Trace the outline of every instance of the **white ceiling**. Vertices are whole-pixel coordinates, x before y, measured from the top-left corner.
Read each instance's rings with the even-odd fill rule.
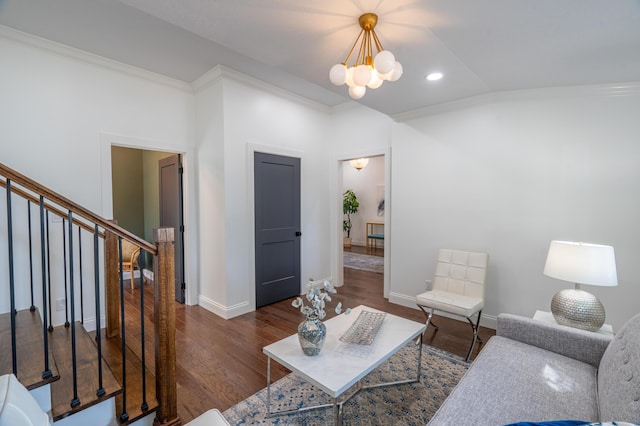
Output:
[[[358,102],[390,115],[494,91],[575,85],[640,81],[640,0],[324,0],[315,2],[295,0],[0,0],[0,24],[191,83],[218,63],[330,106],[349,101],[346,87],[333,87],[328,78],[328,70],[334,64],[343,61],[359,30],[357,19],[361,13],[373,12],[379,15],[377,32],[385,48],[393,52],[405,69],[400,81],[386,83],[378,90],[371,90]],[[423,76],[436,69],[446,75],[440,82],[426,82]]]

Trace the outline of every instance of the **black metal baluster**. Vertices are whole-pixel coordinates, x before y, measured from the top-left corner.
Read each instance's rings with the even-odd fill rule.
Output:
[[[31,210],[31,201],[27,199],[28,228],[29,252],[30,281],[31,301],[30,311],[33,312],[35,311],[34,296],[34,289],[33,266],[33,262],[32,239],[32,233]]]
[[[101,329],[100,317],[101,315],[100,308],[100,281],[99,258],[99,229],[96,223],[94,233],[94,280],[95,301],[96,335],[98,354],[98,389],[96,390],[96,394],[99,398],[107,393],[103,387],[102,352]]]
[[[141,343],[142,365],[142,394],[143,400],[141,406],[143,412],[149,409],[146,397],[146,364],[145,341],[144,305],[144,258],[145,254],[144,250],[140,249],[138,259],[138,263],[140,274],[140,310],[141,332]],[[136,270],[135,269],[132,265],[132,270]]]
[[[46,238],[47,270],[48,294],[48,300],[49,322],[48,331],[51,332],[53,331],[52,320],[52,315],[51,292],[51,273],[50,264],[51,266],[50,257],[50,249],[49,226],[49,212],[50,211],[46,210]],[[43,305],[45,303],[43,300]],[[41,200],[42,203],[42,197]]]
[[[13,255],[13,241],[12,218],[11,193],[11,180],[7,178],[6,181],[6,194],[7,224],[8,258],[9,256],[9,280],[10,302],[11,335],[12,353],[12,370],[14,375],[18,376],[17,369],[17,358],[16,335],[16,319],[15,317],[17,313],[15,309],[15,293]]]
[[[120,292],[121,325],[121,340],[122,362],[122,386],[123,390],[122,395],[122,409],[123,411],[120,416],[120,421],[124,423],[128,420],[129,416],[126,410],[126,398],[127,394],[126,381],[126,351],[125,328],[124,286],[123,282],[122,237],[118,237],[119,249]]]
[[[76,337],[75,310],[75,302],[73,257],[73,228],[72,211],[69,209],[68,216],[69,253],[69,286],[71,314],[71,322],[73,325],[71,328],[71,339],[72,361],[72,367],[73,389],[74,396],[70,403],[71,408],[77,407],[80,403],[78,396],[77,369]]]
[[[48,307],[46,302],[47,298],[47,282],[46,255],[45,230],[44,197],[40,195],[40,224],[41,246],[42,285],[43,332],[44,356],[44,369],[42,375],[42,379],[47,379],[52,377],[52,373],[49,366],[49,358],[48,354],[49,348],[47,327],[48,321]]]
[[[68,302],[68,295],[67,286],[68,282],[67,271],[67,248],[66,237],[65,220],[63,217],[62,222],[63,248],[64,278],[64,291],[65,313],[65,322],[64,326],[68,328],[70,325],[69,321]]]
[[[78,226],[78,241],[79,261],[79,265],[80,287],[80,303],[81,323],[84,324],[84,316],[83,293],[83,282],[82,259],[82,230],[80,226]]]

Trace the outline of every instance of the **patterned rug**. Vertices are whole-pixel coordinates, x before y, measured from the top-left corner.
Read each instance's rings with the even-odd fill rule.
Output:
[[[383,274],[384,272],[384,258],[379,256],[373,256],[364,254],[349,252],[344,252],[344,267],[349,268],[368,271]]]
[[[422,369],[420,382],[361,390],[344,404],[343,425],[425,425],[468,369],[469,364],[459,357],[439,349],[424,345],[422,356]],[[265,420],[266,408],[266,388],[224,412],[224,417],[233,425],[292,425],[321,426],[333,424],[333,413],[331,408],[321,408],[300,413],[272,417]],[[271,385],[273,410],[285,410],[331,402],[329,397],[309,383],[294,374],[290,374]],[[411,342],[361,381],[365,385],[415,377],[418,347]]]

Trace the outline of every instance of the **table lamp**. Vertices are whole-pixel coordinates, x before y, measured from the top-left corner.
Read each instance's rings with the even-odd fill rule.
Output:
[[[575,289],[564,289],[555,294],[551,303],[551,311],[557,323],[563,325],[595,332],[601,328],[605,320],[605,311],[602,304],[595,295],[580,289],[580,284],[602,286],[618,286],[615,261],[614,248],[610,246],[577,242],[551,241],[544,270],[544,274],[550,277],[575,283]]]

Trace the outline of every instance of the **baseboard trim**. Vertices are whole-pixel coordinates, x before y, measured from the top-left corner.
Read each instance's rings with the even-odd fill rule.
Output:
[[[96,330],[96,326],[97,322],[95,317],[92,317],[88,318],[84,318],[83,323],[84,329],[88,332],[92,332]],[[106,326],[106,319],[105,315],[101,315],[100,318],[100,323],[103,330]]]
[[[416,297],[397,293],[391,292],[389,294],[389,302],[403,306],[412,308],[419,310],[416,304]],[[492,315],[482,314],[480,325],[483,327],[489,328],[494,330],[497,329],[497,317]],[[457,320],[463,322],[467,322],[465,318],[444,312],[436,311],[436,314],[445,317]]]
[[[200,295],[198,304],[205,309],[225,319],[229,319],[252,311],[252,310],[248,301],[242,302],[238,304],[234,305],[228,307],[217,302],[205,296]]]

